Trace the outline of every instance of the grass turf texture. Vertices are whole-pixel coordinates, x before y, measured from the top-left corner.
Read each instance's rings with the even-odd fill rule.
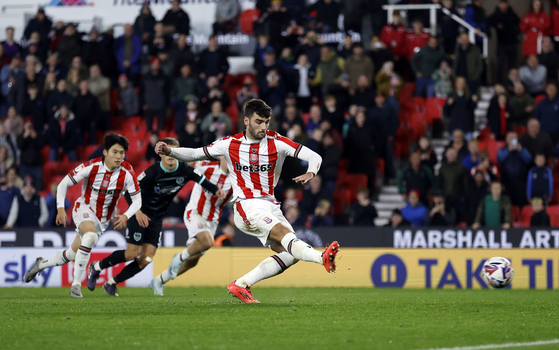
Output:
[[[559,300],[557,291],[537,290],[412,290],[352,288],[253,288],[253,294],[263,304],[243,304],[226,293],[226,288],[165,288],[165,297],[154,297],[150,289],[125,288],[119,291],[120,297],[108,297],[99,287],[93,293],[82,287],[83,300],[69,297],[69,288],[0,288],[0,343],[2,349],[22,348],[29,349],[126,349],[131,348],[158,349],[424,349],[440,347],[463,346],[544,340],[559,338]],[[559,344],[534,347],[534,349],[557,349]]]

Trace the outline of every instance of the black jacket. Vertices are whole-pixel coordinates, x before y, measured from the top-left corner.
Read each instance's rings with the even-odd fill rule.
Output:
[[[65,151],[74,150],[82,140],[81,132],[78,124],[74,117],[73,113],[71,113],[66,124],[64,136],[62,136],[61,128],[58,117],[59,113],[57,112],[54,118],[50,121],[48,130],[47,135],[49,145],[51,148],[56,150],[61,146]]]
[[[514,113],[509,105],[506,106],[506,112],[509,116],[506,121],[506,131],[503,131],[502,129],[500,117],[501,110],[498,104],[494,104],[489,110],[488,113],[488,117],[491,133],[495,134],[495,138],[498,140],[504,140],[507,131],[511,131],[511,125],[510,120],[514,119]]]
[[[357,202],[351,205],[350,215],[353,225],[360,226],[375,226],[374,220],[378,215],[376,209],[372,203],[366,206],[362,206]]]
[[[43,158],[41,152],[42,149],[45,145],[45,140],[43,136],[40,132],[37,132],[37,136],[35,138],[27,137],[24,138],[23,134],[19,135],[17,139],[17,145],[21,152],[20,156],[21,164],[29,166],[41,166],[43,163]]]
[[[375,174],[375,141],[370,124],[366,123],[362,128],[355,125],[350,126],[347,137],[344,142],[344,149],[349,159],[349,167],[348,171],[351,173],[362,173],[371,176]]]
[[[56,89],[50,96],[47,105],[47,113],[46,111],[48,122],[53,118],[55,113],[62,105],[66,105],[68,108],[72,108],[73,104],[73,96],[69,94],[69,93],[65,91],[61,93]]]
[[[471,178],[465,195],[465,199],[464,203],[465,207],[465,211],[466,223],[470,226],[474,223],[478,207],[480,202],[488,195],[489,191],[487,182],[485,181],[482,182],[480,187],[477,187]]]
[[[47,122],[45,115],[45,102],[38,96],[35,100],[31,100],[27,97],[25,100],[22,111],[22,116],[24,117],[31,116],[33,119],[33,123],[34,127],[37,132],[42,132]]]
[[[190,31],[190,20],[188,14],[184,10],[180,9],[174,13],[170,8],[166,13],[162,21],[164,25],[171,25],[175,26],[175,33],[189,35]]]
[[[532,227],[550,227],[550,219],[547,213],[543,210],[541,211],[533,214],[531,218],[530,225]]]
[[[328,147],[323,149],[322,156],[322,163],[321,168],[319,173],[322,177],[323,181],[336,181],[338,177],[338,163],[341,156],[341,151],[339,147],[335,145],[332,145]]]
[[[474,128],[474,111],[476,104],[471,98],[466,97],[466,94],[460,97],[456,96],[457,97],[451,96],[454,100],[453,104],[448,104],[448,98],[447,103],[444,108],[444,113],[450,120],[448,130],[450,134],[456,129],[461,129],[465,133],[472,132]]]
[[[80,126],[83,131],[89,130],[85,127],[92,124],[96,124],[100,117],[101,111],[98,99],[88,91],[87,95],[83,95],[82,96],[80,92],[74,99],[74,104],[72,109],[74,112],[76,120]]]
[[[518,43],[518,36],[520,32],[519,27],[520,18],[518,16],[510,6],[506,13],[502,13],[498,6],[497,6],[493,14],[487,19],[488,25],[494,27],[496,30],[497,35],[498,43],[505,45]]]
[[[141,105],[147,105],[148,109],[153,111],[167,108],[170,100],[170,84],[169,80],[161,70],[156,76],[150,71],[148,74],[144,75],[141,85],[141,90],[140,95],[141,101]]]

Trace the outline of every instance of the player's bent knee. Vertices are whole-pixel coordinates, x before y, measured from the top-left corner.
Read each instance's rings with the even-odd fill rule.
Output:
[[[132,260],[139,256],[141,254],[142,248],[141,246],[132,245],[128,245],[125,251],[125,259],[128,261]]]
[[[96,244],[98,237],[98,235],[94,232],[88,232],[84,233],[81,239],[81,242],[82,246],[90,248],[94,247],[95,243]]]
[[[139,260],[138,263],[140,268],[142,269],[144,268],[152,262],[153,262],[153,256],[147,255],[142,255]]]
[[[201,245],[203,251],[210,249],[213,245],[214,243],[214,239],[212,235],[209,232],[205,231],[206,232],[202,232],[196,236],[197,239]]]

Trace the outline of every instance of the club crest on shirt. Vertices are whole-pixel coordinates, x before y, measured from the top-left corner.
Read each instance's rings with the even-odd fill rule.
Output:
[[[263,219],[267,224],[271,224],[272,223],[272,219],[268,218],[270,217],[266,217]]]
[[[142,234],[139,232],[135,232],[133,236],[134,240],[136,241],[140,241]]]
[[[105,188],[109,186],[109,180],[103,180],[101,187]]]
[[[184,183],[185,179],[182,177],[180,177],[176,179],[176,182],[178,185],[182,185]]]
[[[137,181],[141,181],[146,175],[145,172],[143,172],[137,176]]]
[[[250,162],[253,163],[257,163],[259,159],[259,158],[258,154],[250,154]]]
[[[87,213],[85,213],[83,214],[84,218],[89,218],[89,214]]]
[[[74,172],[77,173],[83,169],[84,167],[83,163],[79,165],[74,169]]]
[[[197,224],[198,228],[203,228],[204,225],[201,223],[199,223]]]

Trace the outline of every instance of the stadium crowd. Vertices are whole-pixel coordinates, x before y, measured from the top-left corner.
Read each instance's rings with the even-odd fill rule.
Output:
[[[205,49],[195,54],[187,44],[190,26],[189,16],[176,0],[163,18],[155,19],[146,1],[134,23],[124,25],[124,35],[115,38],[113,27],[80,32],[75,23],[52,22],[42,9],[29,21],[19,43],[13,28],[6,28],[6,39],[0,44],[0,186],[0,225],[6,228],[53,225],[55,212],[57,171],[70,169],[81,161],[100,155],[100,141],[104,132],[117,129],[132,141],[128,156],[137,173],[158,158],[152,148],[161,137],[174,136],[185,147],[200,147],[217,139],[243,130],[242,105],[251,98],[261,98],[274,109],[271,128],[319,153],[324,158],[320,173],[303,189],[290,180],[306,170],[298,159],[287,159],[276,193],[291,224],[314,227],[344,224],[373,226],[377,213],[372,201],[378,193],[377,173],[382,173],[384,184],[396,184],[408,205],[393,212],[389,226],[471,226],[475,227],[550,226],[549,211],[555,218],[559,192],[554,185],[557,142],[559,138],[558,56],[559,7],[553,2],[551,15],[546,14],[541,0],[534,0],[521,18],[505,0],[500,0],[493,13],[486,14],[481,0],[474,0],[465,8],[458,10],[452,0],[420,0],[413,3],[438,3],[476,28],[476,44],[471,43],[456,21],[440,9],[437,13],[438,35],[432,37],[423,27],[429,20],[429,11],[409,11],[406,19],[395,10],[392,23],[386,23],[386,12],[379,7],[387,1],[350,1],[318,0],[307,8],[293,0],[257,0],[258,17],[252,28],[258,41],[253,55],[255,74],[229,75],[228,49],[219,45],[217,35],[238,31],[240,6],[236,0],[217,1],[213,33]],[[494,28],[497,39],[497,81],[487,114],[487,126],[480,130],[474,118],[480,87],[488,85],[486,61],[482,58],[482,33],[489,34]],[[372,37],[369,43],[353,42],[351,33],[362,33],[362,16],[371,12]],[[340,31],[339,16],[344,13],[343,28],[347,34],[340,44],[325,44],[321,34]],[[437,158],[429,137],[445,135],[450,139],[441,161]],[[181,218],[186,199],[181,195],[169,215]],[[410,161],[398,170],[394,158]]]

